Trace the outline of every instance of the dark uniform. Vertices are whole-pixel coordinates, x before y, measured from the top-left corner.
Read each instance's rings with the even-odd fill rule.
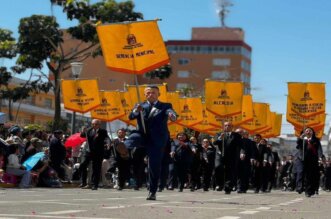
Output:
[[[240,149],[241,141],[241,135],[237,133],[233,132],[229,132],[224,135],[224,138],[221,138],[220,135],[216,136],[216,140],[214,141],[214,145],[216,145],[215,168],[215,174],[216,184],[218,188],[222,187],[223,181],[224,178],[224,190],[226,194],[229,194],[232,190],[234,186],[236,186],[238,164],[239,160]],[[224,145],[224,151],[222,150]]]

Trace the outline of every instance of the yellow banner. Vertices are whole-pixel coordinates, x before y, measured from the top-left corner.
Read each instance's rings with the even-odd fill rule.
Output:
[[[320,114],[325,113],[325,83],[310,83],[288,82],[288,110],[297,114],[302,117],[308,118],[312,116]]]
[[[180,97],[179,92],[175,91],[177,92],[167,92],[166,95],[167,102],[172,104],[172,106],[175,112],[176,112],[178,116],[180,116],[179,111],[180,111],[179,98]],[[168,124],[169,123],[174,123],[169,120]],[[180,121],[179,117],[177,120],[178,121]]]
[[[129,115],[134,107],[134,103],[135,104],[131,99],[130,93],[128,92],[120,92],[121,103],[124,110],[125,115],[119,118],[122,121],[129,125],[136,126],[137,124],[136,120],[129,120]]]
[[[239,125],[243,128],[250,132],[251,134],[254,133],[259,130],[263,129],[267,127],[267,123],[268,113],[270,110],[269,104],[265,103],[255,103],[254,101],[253,106],[253,121],[249,122],[244,123],[246,124]]]
[[[170,123],[172,124],[168,124],[168,129],[170,133],[170,137],[174,139],[176,138],[177,134],[184,131],[184,127],[175,123]]]
[[[326,114],[324,113],[322,113],[315,115],[307,117],[303,117],[299,114],[298,113],[293,111],[292,104],[292,102],[288,96],[287,101],[287,111],[286,118],[288,122],[295,126],[300,127],[314,126],[325,122]]]
[[[222,124],[226,121],[231,122],[235,127],[245,123],[249,122],[253,120],[253,105],[252,96],[250,95],[243,95],[242,108],[242,112],[238,114],[229,116],[227,117],[223,117],[216,115],[212,116],[212,114],[209,119],[210,123],[215,126],[223,128],[222,127],[223,125]]]
[[[232,82],[214,81],[206,79],[205,84],[205,93],[207,110],[219,116],[224,117],[228,117],[232,115],[236,115],[241,113],[242,109],[243,89],[244,89],[243,82]]]
[[[76,112],[85,113],[99,106],[101,102],[99,95],[98,80],[85,80],[79,79],[81,80],[61,80],[62,94],[64,106],[65,109],[71,110]]]
[[[211,120],[215,119],[215,115],[210,112],[209,113],[206,109],[206,104],[204,103],[202,103],[202,115],[203,119],[202,122],[199,123],[195,125],[190,127],[191,128],[194,130],[201,132],[212,130],[219,126],[211,124]]]
[[[96,27],[106,66],[112,70],[115,71],[134,74],[142,74],[150,71],[169,63],[169,59],[167,51],[156,21],[145,21],[125,23],[120,23],[105,25],[100,25]]]
[[[195,125],[203,121],[202,112],[202,105],[201,98],[199,97],[191,97],[189,98],[180,98],[179,101],[180,109],[178,113],[179,113],[179,120],[175,122],[186,127],[190,127]]]
[[[268,125],[270,128],[269,130],[262,132],[259,133],[264,137],[262,138],[270,138],[279,136],[281,132],[282,116],[282,114],[278,114],[274,112],[271,112],[271,120],[270,118],[271,123],[270,126]]]
[[[167,92],[166,83],[162,84],[154,85],[157,86],[159,89],[160,95],[158,99],[162,102],[167,102]],[[138,99],[137,90],[135,85],[127,85],[127,89],[130,94],[130,96],[131,100],[135,103],[138,103]],[[145,88],[149,85],[139,85],[138,88],[139,89],[140,101],[142,102],[146,101],[145,94],[144,96],[144,92]]]
[[[99,119],[103,121],[107,121],[109,122],[119,118],[125,115],[124,109],[121,102],[121,97],[119,92],[117,91],[101,91],[100,90],[99,95],[101,99],[101,105],[98,107],[92,110],[91,113],[92,118]]]

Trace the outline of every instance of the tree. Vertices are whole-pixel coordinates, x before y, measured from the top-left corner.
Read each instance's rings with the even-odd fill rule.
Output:
[[[60,29],[55,17],[51,16],[37,15],[21,19],[19,27],[19,32],[20,36],[18,42],[19,56],[18,63],[26,65],[35,68],[41,69],[46,65],[53,76],[53,87],[55,98],[55,110],[53,126],[53,130],[58,129],[60,124],[61,114],[60,84],[61,74],[65,71],[70,68],[70,63],[76,61],[81,62],[90,57],[95,57],[102,54],[97,35],[95,26],[98,21],[105,23],[109,23],[127,21],[134,21],[138,19],[143,19],[143,14],[133,11],[134,5],[132,1],[127,1],[118,3],[113,0],[105,0],[90,5],[88,0],[50,0],[51,4],[56,4],[60,5],[69,20],[78,20],[78,25],[69,28],[65,31],[80,43],[70,52],[65,52],[64,45],[65,41],[64,36],[64,32]]]
[[[14,87],[9,84],[12,79],[14,74],[20,74],[26,70],[26,66],[22,65],[15,65],[8,69],[7,67],[0,67],[0,100],[8,100],[8,110],[9,120],[12,121],[14,120],[13,114],[12,107],[13,102],[20,100],[25,99],[30,96],[31,92],[39,92],[41,91],[48,92],[49,88],[48,83],[42,82],[39,77],[37,80],[31,81],[32,73],[31,69],[30,79],[24,83],[19,86]],[[4,29],[0,29],[0,58],[6,58],[11,59],[17,56],[17,45],[15,40],[12,36],[12,31]]]
[[[161,80],[165,80],[163,79],[169,78],[172,73],[172,68],[170,64],[163,66],[152,71],[146,73],[146,77],[150,79],[150,80],[152,79],[159,78]]]

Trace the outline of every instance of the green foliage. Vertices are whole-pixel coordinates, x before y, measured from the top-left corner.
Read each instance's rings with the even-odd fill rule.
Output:
[[[0,29],[0,58],[11,58],[15,57],[17,53],[16,49],[16,45],[15,38],[12,37],[12,31],[5,29]]]
[[[18,51],[20,55],[17,62],[19,64],[27,67],[28,68],[34,68],[41,69],[43,66],[43,61],[50,57],[50,55],[57,50],[60,43],[63,42],[62,36],[63,34],[59,27],[59,26],[54,17],[49,16],[37,15],[32,15],[34,16],[23,18],[20,21],[19,28]]]
[[[68,121],[62,118],[58,119],[60,120],[54,120],[47,122],[47,126],[46,129],[48,130],[45,130],[50,132],[55,130],[56,129],[60,129],[64,131],[65,132],[67,132],[69,123],[68,122]]]
[[[158,78],[162,80],[168,78],[169,78],[172,73],[172,69],[170,65],[170,64],[163,66],[152,71],[146,73],[146,77],[152,79]]]
[[[29,124],[25,126],[24,125],[24,130],[31,131],[43,131],[46,129],[42,126],[37,124]]]

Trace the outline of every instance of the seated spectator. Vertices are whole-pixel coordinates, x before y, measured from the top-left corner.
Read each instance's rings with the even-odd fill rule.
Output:
[[[15,144],[13,144],[9,146],[9,151],[7,159],[6,168],[6,173],[11,174],[16,176],[20,176],[22,177],[19,185],[20,188],[27,188],[31,187],[31,175],[30,171],[27,171],[24,166],[23,167],[19,161],[18,155],[19,153],[19,145]]]
[[[0,147],[0,182],[1,180],[4,172],[3,168],[4,162],[4,158],[5,154],[4,149],[3,151]]]

